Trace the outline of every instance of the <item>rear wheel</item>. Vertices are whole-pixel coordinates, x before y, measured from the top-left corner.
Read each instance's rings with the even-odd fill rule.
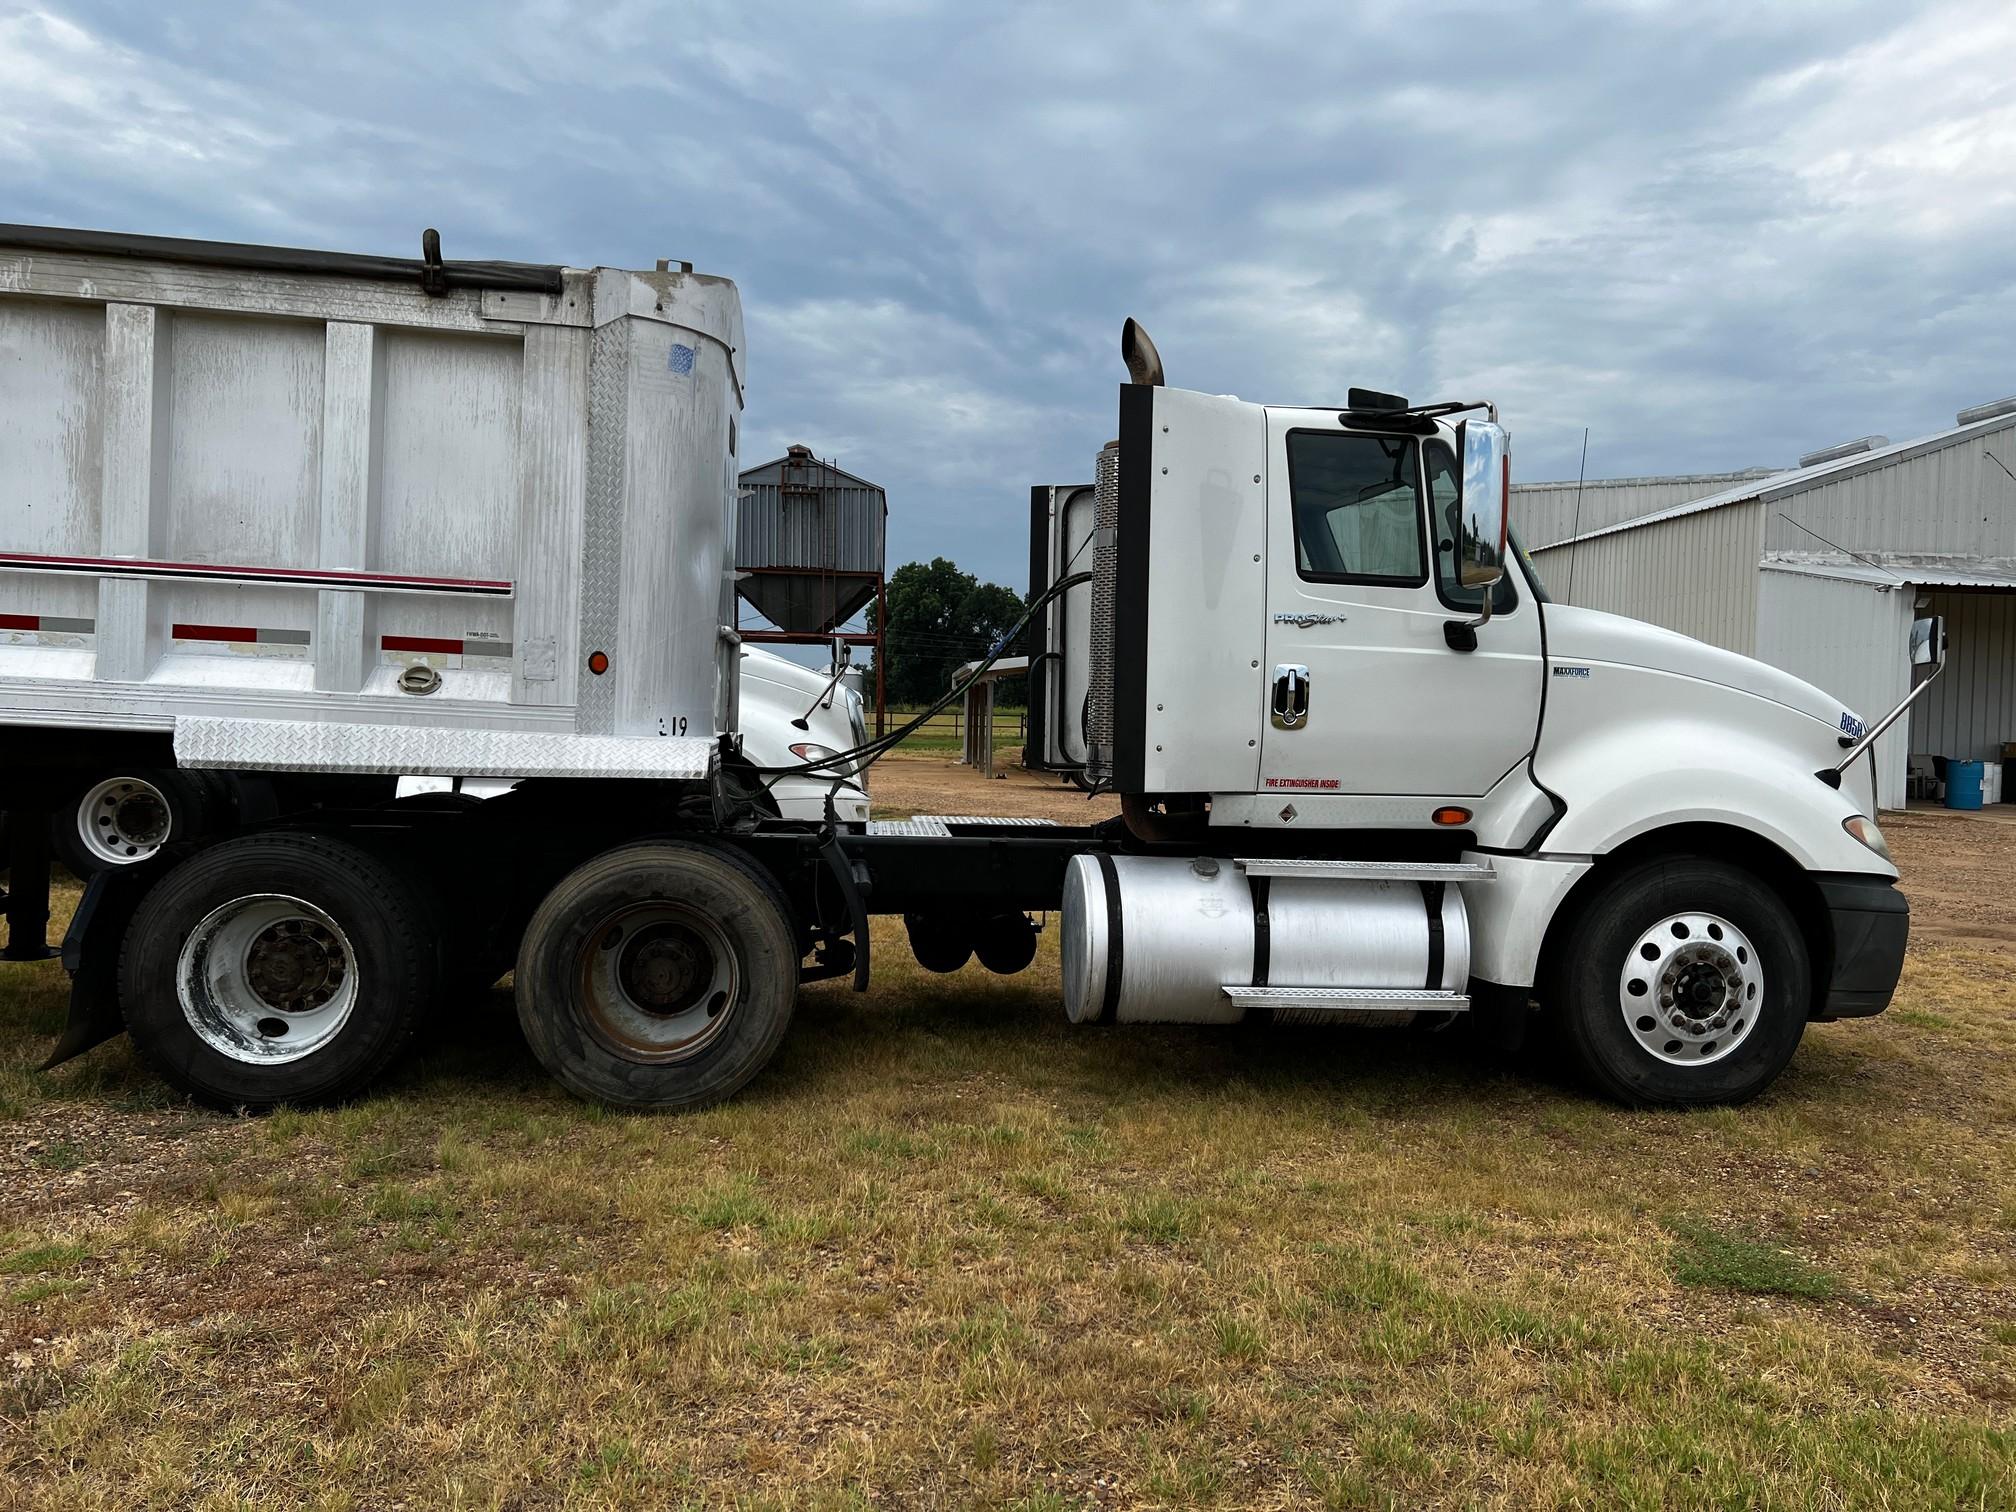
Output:
[[[53,822],[52,843],[57,858],[78,877],[149,860],[168,844],[196,838],[214,828],[223,800],[222,788],[213,774],[170,769],[140,769],[98,778],[67,808],[58,810]]]
[[[1613,879],[1572,923],[1555,957],[1547,1007],[1560,1038],[1585,1077],[1604,1094],[1633,1105],[1695,1105],[1743,1102],[1761,1092],[1784,1070],[1803,1035],[1810,997],[1810,965],[1801,931],[1783,899],[1756,875],[1704,857],[1675,857],[1646,863]]]
[[[180,864],[147,893],[127,930],[120,971],[120,998],[127,1026],[143,1058],[179,1089],[216,1106],[254,1108],[335,1101],[354,1094],[385,1070],[410,1039],[436,988],[435,956],[422,911],[399,875],[355,847],[322,837],[286,834],[249,837],[217,845]]]
[[[558,884],[535,912],[521,943],[514,981],[521,1027],[536,1056],[559,1081],[581,1096],[626,1106],[677,1109],[700,1107],[727,1098],[755,1076],[780,1044],[794,1007],[800,956],[785,904],[762,872],[726,851],[679,842],[654,842],[618,848],[585,863]]]

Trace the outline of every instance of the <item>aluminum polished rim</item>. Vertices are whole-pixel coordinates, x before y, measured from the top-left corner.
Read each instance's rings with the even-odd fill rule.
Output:
[[[711,1046],[732,1020],[739,997],[739,964],[727,934],[712,918],[686,905],[661,899],[614,910],[587,931],[578,955],[581,1002],[588,1032],[608,1050],[629,1061],[653,1064],[680,1062],[698,1055]]]
[[[1619,977],[1619,1005],[1628,1030],[1644,1051],[1665,1063],[1686,1066],[1709,1065],[1730,1055],[1753,1033],[1764,1002],[1765,981],[1755,947],[1735,925],[1718,915],[1692,911],[1669,915],[1641,933],[1628,954]]]
[[[185,1019],[205,1045],[243,1064],[271,1065],[299,1060],[323,1048],[341,1032],[358,1001],[359,977],[355,954],[346,934],[330,915],[299,898],[263,892],[235,898],[209,911],[190,933],[177,958],[177,992]]]
[[[103,780],[88,790],[77,806],[77,828],[83,848],[93,859],[112,865],[134,864],[149,858],[166,842],[174,823],[169,802],[157,787],[139,778],[121,776]]]

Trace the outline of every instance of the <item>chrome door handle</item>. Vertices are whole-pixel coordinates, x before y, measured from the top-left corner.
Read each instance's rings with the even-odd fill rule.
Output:
[[[1287,730],[1299,729],[1305,722],[1308,715],[1310,683],[1307,665],[1277,664],[1274,671],[1271,705],[1272,724],[1277,728]]]

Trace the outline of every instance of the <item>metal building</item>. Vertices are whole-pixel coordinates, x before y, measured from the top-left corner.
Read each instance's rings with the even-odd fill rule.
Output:
[[[880,487],[815,456],[807,446],[792,445],[785,456],[741,472],[736,534],[738,594],[774,628],[743,630],[745,641],[830,646],[837,641],[874,646],[877,683],[875,701],[878,733],[883,718],[882,630],[886,620],[886,492]],[[877,604],[874,630],[847,633],[840,628],[872,601]]]
[[[1877,748],[1879,800],[1888,808],[1905,802],[1907,764],[1938,756],[1999,762],[2016,735],[2016,398],[1963,410],[1951,429],[1897,444],[1876,436],[1806,456],[1796,468],[1768,475],[1743,474],[1718,489],[1617,520],[1593,523],[1588,499],[1605,485],[1585,485],[1582,530],[1557,533],[1562,484],[1531,486],[1513,509],[1536,565],[1556,599],[1645,619],[1779,666],[1828,690],[1866,719],[1887,712],[1909,689],[1908,629],[1916,615],[1944,614],[1951,646],[1947,670],[1910,713],[1907,740],[1885,737]],[[1645,499],[1656,486],[1695,489],[1700,480],[1622,480],[1617,497]]]
[[[1747,482],[1776,475],[1782,468],[1754,468],[1741,471],[1661,477],[1635,477],[1513,484],[1512,493],[1512,524],[1520,539],[1529,545],[1561,541],[1575,535],[1622,523]]]

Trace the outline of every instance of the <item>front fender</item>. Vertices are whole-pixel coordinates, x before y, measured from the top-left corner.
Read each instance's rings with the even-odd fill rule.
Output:
[[[1812,740],[1803,729],[1796,744],[1775,728],[1783,720],[1804,717],[1754,699],[1751,720],[1741,723],[1681,715],[1649,719],[1641,717],[1590,728],[1543,751],[1535,766],[1543,783],[1562,798],[1567,810],[1543,842],[1545,855],[1603,855],[1646,833],[1679,824],[1710,823],[1737,827],[1767,839],[1807,871],[1897,876],[1896,868],[1848,834],[1842,822],[1860,810],[1852,798],[1815,776],[1823,761],[1798,748]]]

